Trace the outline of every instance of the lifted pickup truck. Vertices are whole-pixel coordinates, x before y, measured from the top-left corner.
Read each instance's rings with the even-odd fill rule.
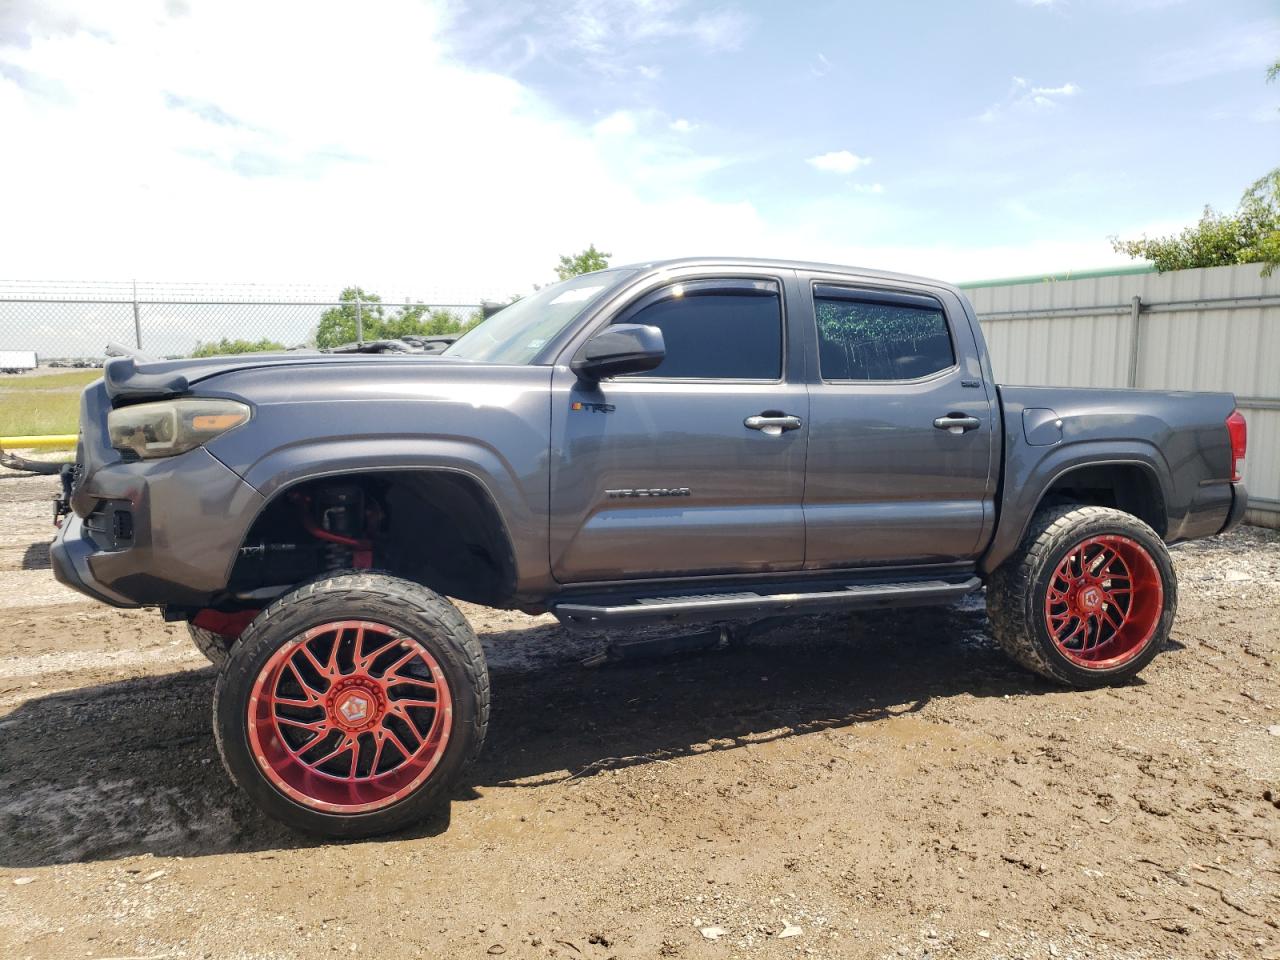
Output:
[[[1244,514],[1245,425],[1231,395],[997,386],[974,310],[955,287],[922,278],[797,262],[696,259],[610,269],[554,284],[502,310],[438,356],[282,354],[155,362],[116,358],[83,394],[79,450],[52,555],[59,580],[114,606],[160,606],[167,618],[187,621],[198,645],[220,668],[214,699],[214,731],[228,772],[269,814],[304,830],[359,837],[399,828],[445,798],[482,746],[491,692],[480,642],[448,598],[554,614],[568,627],[602,630],[635,623],[744,623],[785,614],[948,602],[985,587],[993,635],[1015,661],[1057,682],[1086,688],[1132,678],[1167,641],[1178,590],[1166,543],[1222,533]]]

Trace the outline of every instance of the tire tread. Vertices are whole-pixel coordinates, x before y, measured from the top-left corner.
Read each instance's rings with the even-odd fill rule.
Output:
[[[1111,507],[1060,504],[1042,508],[1033,516],[1026,534],[1014,555],[990,576],[987,588],[987,611],[993,635],[1004,653],[1024,668],[1061,684],[1072,686],[1094,686],[1127,678],[1143,667],[1149,657],[1138,656],[1134,669],[1087,679],[1064,668],[1062,664],[1051,658],[1037,641],[1035,617],[1039,615],[1040,606],[1035,595],[1035,581],[1045,560],[1071,538],[1079,539],[1079,528],[1091,524],[1121,530],[1136,527],[1158,543],[1160,536],[1139,518]],[[1176,586],[1166,592],[1166,617],[1170,623],[1176,606]],[[1158,636],[1152,641],[1153,648],[1162,645],[1162,638]]]
[[[357,594],[362,604],[373,603],[414,615],[437,628],[461,649],[463,655],[458,659],[474,694],[476,708],[468,741],[470,745],[458,768],[449,778],[455,781],[464,776],[480,755],[489,724],[491,694],[490,679],[480,640],[457,608],[446,598],[419,584],[376,571],[338,571],[313,580],[278,598],[260,612],[231,647],[227,662],[217,677],[213,699],[215,740],[221,761],[234,781],[238,780],[229,761],[221,724],[218,719],[218,707],[229,682],[253,683],[246,665],[235,653],[269,627],[290,632],[292,620],[302,624],[322,601],[327,605],[345,593]],[[377,817],[388,820],[400,820],[394,814],[406,801],[387,810],[345,818],[353,823],[360,819]],[[368,831],[355,827],[342,830],[344,836],[363,836],[395,829],[404,824],[398,822],[391,826]]]

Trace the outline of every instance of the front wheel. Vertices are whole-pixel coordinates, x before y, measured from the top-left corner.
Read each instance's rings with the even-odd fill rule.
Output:
[[[215,666],[220,667],[226,662],[229,649],[233,640],[221,634],[188,622],[187,627],[190,637],[199,651]]]
[[[478,639],[452,603],[418,584],[380,574],[355,573],[338,575],[307,584],[275,601],[246,628],[219,675],[214,694],[214,729],[220,753],[230,775],[267,814],[297,829],[333,837],[357,838],[393,831],[422,818],[447,797],[448,791],[480,749],[488,722],[489,678]]]
[[[1125,681],[1140,672],[1167,642],[1177,607],[1177,581],[1167,549],[1155,531],[1136,517],[1112,508],[1060,506],[1038,511],[1018,551],[991,576],[987,591],[988,612],[994,637],[1009,656],[1024,667],[1056,681],[1075,687],[1096,687]]]

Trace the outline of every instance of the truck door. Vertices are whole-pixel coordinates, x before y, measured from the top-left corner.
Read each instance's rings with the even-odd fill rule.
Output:
[[[807,532],[806,569],[901,563],[946,563],[973,559],[981,548],[985,521],[992,516],[996,466],[993,462],[998,411],[982,373],[973,332],[957,300],[944,290],[862,287],[852,283],[812,279],[804,285],[814,308],[807,325],[816,339],[817,369],[811,378],[811,424],[804,510]]]
[[[565,583],[695,575],[749,573],[800,569],[804,556],[803,487],[809,408],[798,355],[790,372],[782,296],[785,276],[745,275],[672,281],[649,288],[616,311],[609,322],[652,324],[663,331],[667,355],[659,367],[644,374],[615,377],[593,385],[577,380],[564,356],[553,374],[550,560],[555,578]]]

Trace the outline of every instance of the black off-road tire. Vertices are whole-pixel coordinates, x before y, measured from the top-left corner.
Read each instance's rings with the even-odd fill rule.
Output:
[[[1177,580],[1168,551],[1159,534],[1137,517],[1116,509],[1093,506],[1061,505],[1038,510],[1016,552],[990,576],[987,588],[987,609],[992,631],[1003,651],[1018,664],[1055,682],[1078,688],[1090,688],[1119,684],[1138,674],[1166,644],[1173,624],[1177,605]],[[1056,646],[1046,623],[1045,602],[1050,580],[1061,561],[1078,545],[1094,536],[1117,534],[1135,541],[1153,560],[1163,588],[1163,606],[1150,639],[1132,658],[1115,667],[1086,667],[1072,661]]]
[[[215,666],[220,667],[227,661],[229,651],[232,641],[223,635],[188,622],[187,627],[192,640],[201,653]]]
[[[444,597],[420,585],[382,573],[344,572],[312,581],[279,598],[258,615],[235,642],[217,679],[213,700],[213,725],[218,750],[229,775],[265,813],[295,829],[329,837],[355,839],[396,831],[427,816],[448,799],[450,792],[479,754],[487,730],[490,702],[489,675],[480,642],[457,608]],[[315,626],[343,620],[367,620],[388,626],[426,647],[445,675],[452,704],[452,727],[442,755],[427,779],[413,792],[389,805],[369,812],[342,814],[323,812],[290,799],[269,780],[252,754],[248,730],[250,699],[257,677],[274,654],[284,645]]]

